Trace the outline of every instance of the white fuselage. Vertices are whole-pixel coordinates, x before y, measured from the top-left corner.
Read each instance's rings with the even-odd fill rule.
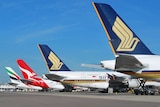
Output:
[[[19,80],[15,80],[11,79],[11,82],[15,84],[17,84],[16,87],[22,89],[31,89],[38,90],[42,90],[42,88],[38,86],[31,85],[27,84],[25,84],[21,81]]]
[[[37,77],[32,77],[27,80],[31,81],[31,83],[28,83],[31,85],[41,87],[43,89],[49,89],[60,90],[64,89],[64,87],[60,82],[54,81],[44,78],[36,76]]]
[[[134,56],[145,66],[147,66],[142,70],[160,70],[160,64],[159,66],[160,60],[160,56],[158,55],[132,55]]]
[[[65,88],[60,82],[58,82],[46,79],[42,78],[43,81],[47,84],[49,88],[56,90],[61,90]]]
[[[128,87],[131,88],[136,88],[140,86],[140,81],[137,79],[126,79],[126,82],[128,82]],[[149,85],[153,85],[157,87],[160,87],[160,82],[152,81],[146,81],[144,85],[144,86]]]
[[[59,71],[55,72],[51,72],[49,73],[54,74],[64,77],[64,79],[60,81],[64,84],[72,85],[75,86],[79,86],[93,88],[107,89],[109,85],[108,80],[108,76],[106,72],[95,72],[97,71],[93,72],[83,71],[84,72],[76,71]]]
[[[160,79],[160,63],[159,65],[160,61],[160,56],[158,55],[131,55],[133,56],[139,61],[141,62],[144,67],[144,68],[139,70],[139,71],[136,72],[143,75],[141,76],[144,76],[144,79],[146,76],[146,78],[151,80],[158,81],[159,83]],[[106,61],[101,61],[102,67],[107,68],[105,69],[115,70],[115,66],[116,62],[115,60],[104,60]]]

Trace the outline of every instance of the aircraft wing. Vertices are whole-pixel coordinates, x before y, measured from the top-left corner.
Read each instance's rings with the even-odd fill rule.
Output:
[[[120,56],[116,57],[116,61],[115,70],[118,71],[135,71],[133,72],[139,71],[139,70],[144,68],[145,67],[138,59],[133,56],[129,55],[118,55]]]
[[[55,81],[59,81],[65,78],[65,77],[54,74],[45,74],[46,77],[51,80]]]
[[[110,71],[112,72],[107,72],[108,76],[109,79],[110,77],[110,80],[113,80],[121,82],[125,80],[127,78],[133,78],[131,76],[123,73],[117,72]]]

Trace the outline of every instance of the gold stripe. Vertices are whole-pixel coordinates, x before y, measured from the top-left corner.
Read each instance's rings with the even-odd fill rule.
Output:
[[[46,64],[48,71],[49,72],[50,72],[49,65],[48,67],[47,62],[43,53],[39,45],[38,46],[38,47],[43,58]]]
[[[160,78],[160,73],[142,73],[140,74],[132,72],[125,72],[125,74],[126,74],[138,77],[143,78],[152,78],[152,79],[156,78]]]
[[[111,42],[111,39],[106,27],[105,26],[99,13],[93,1],[92,4],[96,12],[101,23],[104,29],[109,41],[109,44],[111,48],[114,55],[116,55],[116,53]]]
[[[64,84],[72,84],[72,85],[76,84],[80,84],[93,83],[97,83],[106,82],[106,80],[65,80],[61,82]]]

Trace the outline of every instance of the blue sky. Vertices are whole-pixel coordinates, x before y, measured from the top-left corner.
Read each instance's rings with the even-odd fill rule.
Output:
[[[0,83],[9,82],[9,78],[5,70],[4,66],[10,66],[22,77],[19,69],[16,62],[16,59],[20,58],[26,61],[37,74],[41,75],[48,72],[43,59],[36,44],[47,44],[50,48],[54,50],[57,55],[66,63],[70,69],[75,70],[94,70],[96,69],[81,67],[81,63],[89,63],[98,64],[102,60],[113,59],[114,57],[112,52],[107,42],[107,38],[100,22],[91,3],[91,0],[27,0],[1,0],[0,3],[0,50],[1,48],[0,57]],[[155,1],[123,0],[95,0],[94,2],[109,3],[125,21],[129,26],[140,38],[149,48],[153,53],[160,54],[159,44],[160,26],[160,15],[159,8],[160,1],[156,0]]]

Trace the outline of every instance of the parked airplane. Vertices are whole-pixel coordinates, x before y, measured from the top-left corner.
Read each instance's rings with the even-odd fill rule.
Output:
[[[44,61],[46,62],[48,70],[49,70],[50,74],[45,74],[46,77],[54,81],[60,81],[65,87],[67,91],[71,91],[72,90],[72,86],[79,86],[93,88],[103,89],[107,89],[109,87],[113,87],[111,88],[117,87],[122,84],[122,85],[127,86],[130,88],[134,88],[139,86],[140,84],[140,80],[134,79],[129,75],[122,73],[109,71],[105,72],[91,72],[85,71],[81,72],[77,71],[71,71],[53,51],[46,45],[41,45],[39,44],[38,46],[43,57],[44,57]],[[149,81],[151,82],[146,82],[145,86],[146,85],[154,84],[156,86],[160,86],[160,83]],[[56,68],[59,67],[61,68]]]
[[[64,89],[64,86],[59,82],[54,81],[50,80],[40,77],[38,77],[36,73],[21,59],[18,59],[17,62],[20,69],[24,78],[29,81],[31,81],[31,83],[29,84],[36,86],[42,87],[44,91],[45,90],[52,89],[58,90],[60,90]]]
[[[153,54],[137,36],[128,26],[120,17],[114,10],[110,5],[101,3],[96,3],[92,2],[93,6],[107,35],[110,46],[116,58],[116,60],[101,61],[101,63],[102,67],[113,70],[130,75],[134,77],[141,78],[142,78],[145,80],[151,80],[155,81],[160,82],[160,67],[158,64],[160,61],[160,56],[158,55]],[[141,84],[143,86],[145,82],[146,81],[142,81]]]
[[[41,87],[28,84],[29,83],[31,82],[20,78],[20,76],[10,67],[5,67],[6,70],[8,75],[9,75],[9,76],[11,83],[8,84],[15,86],[20,89],[29,89],[42,90],[42,88]]]
[[[109,85],[108,80],[108,76],[106,72],[100,72],[92,71],[94,72],[82,71],[71,71],[57,55],[46,45],[41,45],[39,44],[38,46],[43,57],[44,57],[44,62],[45,60],[48,69],[50,73],[51,74],[46,74],[46,77],[49,79],[59,81],[63,84],[64,84],[65,87],[70,90],[72,86],[80,86],[84,87],[93,88],[104,89],[104,90],[108,88]],[[69,89],[68,87],[69,85]]]

